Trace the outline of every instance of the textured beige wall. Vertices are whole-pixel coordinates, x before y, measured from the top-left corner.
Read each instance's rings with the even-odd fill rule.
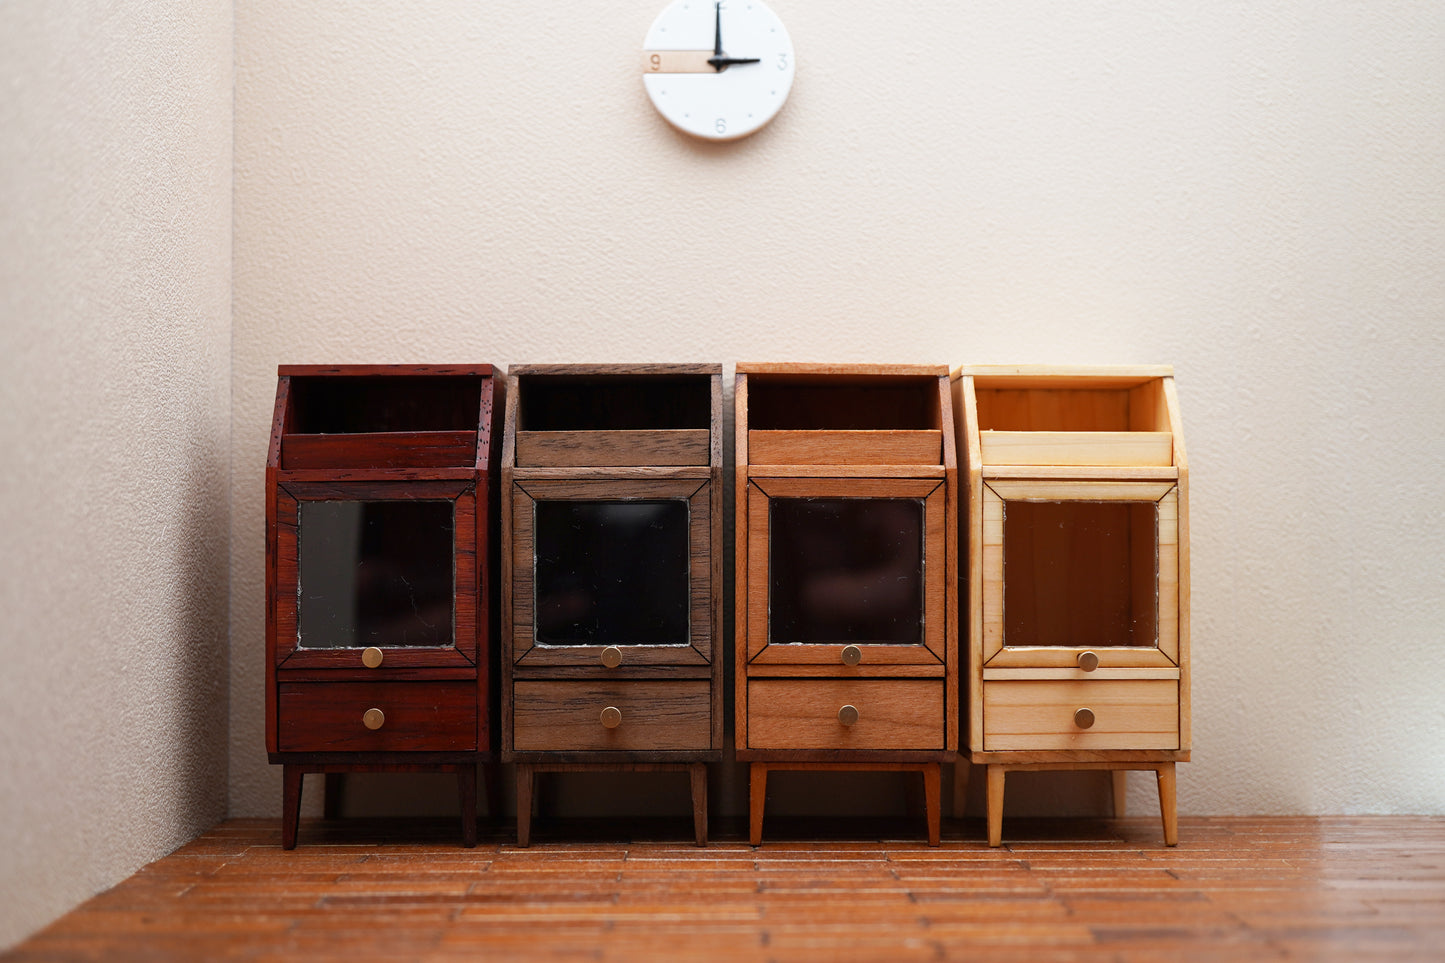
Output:
[[[662,2],[541,4],[525,0],[352,3],[237,0],[237,40],[231,808],[239,816],[279,811],[279,774],[266,766],[262,733],[262,466],[278,362],[736,360],[1166,362],[1176,365],[1193,472],[1194,760],[1179,776],[1185,813],[1445,812],[1445,603],[1439,478],[1445,466],[1445,390],[1437,373],[1445,333],[1445,5],[1421,2],[1041,2],[1037,0],[840,4],[833,0],[775,0],[796,44],[799,68],[791,100],[770,129],[732,146],[686,141],[653,113],[636,73],[639,43]],[[1033,780],[1040,809],[1072,804],[1053,776]],[[1141,779],[1135,807],[1155,806]]]
[[[0,949],[222,819],[226,808],[227,547],[229,515],[232,18],[229,1],[108,2],[0,4],[0,590]]]

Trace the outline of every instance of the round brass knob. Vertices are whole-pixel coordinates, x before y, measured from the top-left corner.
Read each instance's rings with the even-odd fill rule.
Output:
[[[1099,662],[1099,658],[1097,654],[1091,651],[1086,650],[1079,653],[1077,657],[1077,664],[1080,669],[1086,672],[1091,672],[1098,668]]]
[[[622,723],[622,712],[616,707],[608,706],[601,711],[600,718],[602,726],[608,729],[615,729]]]
[[[369,708],[363,715],[362,719],[364,726],[370,730],[375,730],[379,729],[384,725],[385,719],[384,712],[378,708]]]
[[[852,705],[845,705],[838,711],[838,720],[842,725],[851,727],[859,720],[859,713],[857,708]]]
[[[851,644],[844,647],[841,652],[841,660],[845,665],[852,666],[858,665],[861,661],[862,650],[856,645]]]
[[[1095,724],[1095,713],[1090,709],[1085,707],[1077,709],[1074,715],[1074,722],[1077,727],[1081,729],[1089,729]]]
[[[602,650],[600,659],[602,664],[608,668],[616,668],[622,663],[622,651],[616,646],[608,646]]]
[[[380,666],[384,659],[384,654],[382,649],[373,646],[365,648],[362,654],[362,661],[364,665],[369,668],[376,668]]]

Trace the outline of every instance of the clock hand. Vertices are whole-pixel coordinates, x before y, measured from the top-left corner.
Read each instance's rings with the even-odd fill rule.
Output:
[[[720,71],[729,66],[734,65],[756,63],[760,62],[760,58],[735,58],[724,56],[713,56],[706,61],[715,68],[713,69]]]
[[[727,66],[760,62],[759,58],[737,58],[729,57],[724,54],[721,33],[721,0],[715,0],[715,32],[714,55],[706,61],[717,71],[721,73]]]

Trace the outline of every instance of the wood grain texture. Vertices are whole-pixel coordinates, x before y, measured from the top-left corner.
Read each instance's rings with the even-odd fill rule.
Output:
[[[387,648],[385,669],[427,667],[475,667],[483,638],[479,635],[478,608],[480,589],[476,543],[476,491],[470,482],[420,481],[405,483],[279,483],[274,493],[276,559],[273,583],[276,587],[268,614],[275,642],[273,656],[276,667],[353,669],[361,667],[361,647],[309,648],[299,645],[298,626],[299,543],[298,532],[300,505],[308,501],[445,499],[453,501],[454,537],[453,645]]]
[[[940,847],[926,847],[915,818],[862,827],[770,817],[766,845],[750,847],[745,826],[714,818],[707,850],[693,846],[686,824],[611,823],[585,840],[515,847],[511,823],[484,822],[476,850],[458,850],[455,819],[301,822],[304,849],[282,852],[280,820],[229,820],[87,901],[10,950],[4,959],[18,963],[75,959],[484,959],[490,961],[698,961],[995,960],[1005,963],[1190,963],[1221,960],[1436,961],[1445,942],[1445,817],[1179,817],[1179,847],[1161,847],[1159,820],[1153,813],[1140,819],[1008,819],[1006,845],[990,850],[980,820],[944,820]]]
[[[946,367],[924,365],[738,365],[734,414],[737,440],[735,585],[736,741],[738,758],[757,763],[892,763],[933,764],[956,751],[959,735],[958,561],[959,491],[952,404]],[[922,645],[860,645],[864,663],[854,668],[842,663],[843,644],[771,644],[769,618],[771,548],[771,500],[780,498],[919,498],[923,500],[924,617]],[[877,709],[841,736],[835,688],[868,685],[897,689],[911,696],[926,690],[923,735],[901,734],[904,724],[886,736]],[[800,699],[830,701],[827,720],[810,719],[811,733],[786,714],[796,710]],[[761,792],[766,770],[755,767],[754,794]]]
[[[476,459],[477,431],[380,432],[337,434],[287,434],[282,440],[281,465],[285,470],[356,468],[406,468],[473,467]]]
[[[298,365],[281,367],[267,472],[266,720],[268,759],[285,765],[284,800],[290,844],[296,844],[295,820],[302,772],[433,771],[458,773],[465,839],[475,840],[475,768],[492,753],[489,666],[494,623],[495,555],[487,521],[495,511],[499,434],[495,431],[500,388],[491,365]],[[386,648],[383,664],[367,669],[357,648],[302,650],[297,641],[298,547],[299,505],[307,500],[446,500],[452,502],[453,639],[449,646]],[[370,730],[359,721],[369,707],[383,711],[382,727]]]
[[[710,430],[696,429],[613,430],[599,431],[517,431],[516,456],[518,467],[602,467],[708,465],[710,458]]]
[[[284,377],[315,376],[345,377],[414,376],[489,377],[499,372],[492,364],[449,365],[419,364],[352,364],[338,365],[284,364],[278,366],[278,375]]]
[[[335,752],[456,751],[477,750],[477,705],[475,685],[469,681],[453,682],[289,683],[278,686],[279,752]],[[386,722],[378,729],[368,729],[362,722],[363,714],[374,707],[383,711]]]
[[[1106,431],[984,431],[979,432],[983,463],[990,465],[1165,467],[1172,465],[1173,447],[1171,433],[1163,431],[1110,432]]]
[[[527,766],[673,763],[715,758],[723,746],[723,663],[715,644],[722,621],[722,506],[721,365],[711,364],[512,365],[507,403],[502,538],[505,645],[502,664],[503,757]],[[642,498],[687,500],[689,633],[686,645],[622,645],[623,664],[613,670],[602,667],[603,646],[550,646],[535,643],[533,507],[538,500],[623,500]],[[624,720],[616,729],[603,729],[589,700],[595,696],[622,710]]]
[[[1088,388],[1093,389],[1132,388],[1150,380],[1172,376],[1174,370],[1168,365],[1031,365],[978,364],[956,366],[951,373],[953,377],[969,376],[981,387],[990,388],[1001,385],[1013,388]]]
[[[546,681],[516,681],[513,707],[514,747],[518,752],[574,750],[597,751],[657,750],[705,750],[710,747],[711,691],[707,681],[662,681],[645,680],[620,682]],[[603,710],[610,707],[620,711],[620,724],[606,729],[600,717]]]
[[[948,366],[927,364],[893,364],[786,362],[770,363],[738,362],[735,367],[736,373],[758,375],[800,375],[823,376],[835,382],[866,375],[869,379],[908,377],[947,377]]]
[[[1179,749],[1177,683],[1171,680],[1011,680],[984,683],[985,748],[991,751],[1102,749]],[[1096,717],[1092,727],[1080,728],[1074,724],[1074,713],[1081,708],[1089,708]]]
[[[509,365],[508,374],[516,376],[560,376],[593,377],[652,375],[662,376],[685,375],[721,376],[722,365],[717,363],[607,363],[534,363]]]
[[[798,465],[821,466],[844,465],[935,465],[941,462],[941,432],[936,430],[756,430],[750,431],[748,450],[751,465]]]
[[[891,679],[753,679],[748,683],[749,749],[942,749],[945,743],[944,726],[945,701],[943,680]],[[857,709],[857,722],[845,726],[839,719],[840,709],[847,704]]]

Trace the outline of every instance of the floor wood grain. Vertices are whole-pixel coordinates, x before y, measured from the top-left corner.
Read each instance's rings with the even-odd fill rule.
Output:
[[[474,959],[546,961],[726,960],[791,961],[968,961],[1417,960],[1445,960],[1445,818],[1342,817],[1334,818],[1182,818],[1179,847],[1162,847],[1155,819],[1008,821],[1005,847],[985,847],[981,820],[946,822],[942,846],[930,849],[911,826],[837,824],[769,827],[771,837],[758,849],[741,840],[744,827],[723,824],[714,844],[698,850],[685,823],[645,826],[633,837],[618,823],[541,825],[531,849],[517,849],[503,825],[482,826],[482,842],[474,851],[459,848],[451,821],[412,823],[349,821],[302,823],[300,849],[281,851],[279,821],[230,820],[88,902],[0,958],[7,960],[265,960]]]

